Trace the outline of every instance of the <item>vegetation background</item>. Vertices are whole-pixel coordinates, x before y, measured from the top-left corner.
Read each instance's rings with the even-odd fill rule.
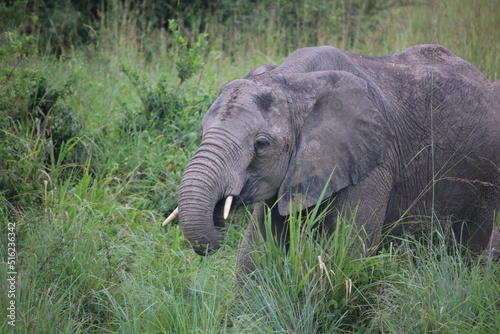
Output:
[[[212,257],[202,258],[194,255],[175,222],[162,229],[159,224],[176,205],[176,193],[182,170],[198,145],[201,118],[225,82],[241,77],[260,64],[279,63],[297,48],[326,44],[350,51],[376,56],[397,52],[416,44],[442,44],[477,67],[492,81],[500,78],[500,2],[496,0],[351,0],[337,1],[315,0],[211,0],[173,1],[133,0],[41,0],[7,1],[0,2],[0,285],[0,333],[469,333],[497,333],[500,326],[500,274],[498,262],[468,258],[460,253],[457,246],[446,247],[446,228],[433,227],[425,241],[405,237],[399,245],[370,258],[346,253],[352,234],[350,221],[344,221],[344,234],[314,242],[312,225],[322,214],[314,211],[304,227],[291,221],[295,254],[286,254],[270,240],[262,243],[260,262],[269,269],[259,273],[263,278],[240,289],[234,285],[236,253],[248,212],[243,212],[232,218],[225,247]],[[10,232],[15,232],[16,263],[9,262],[8,248]],[[15,298],[10,298],[9,271],[16,270]],[[10,324],[8,308],[15,299],[15,327]]]

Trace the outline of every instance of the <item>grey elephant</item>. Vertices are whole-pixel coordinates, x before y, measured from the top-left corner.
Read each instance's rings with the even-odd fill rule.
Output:
[[[402,233],[405,221],[433,215],[448,217],[454,222],[453,229],[460,242],[474,252],[480,253],[488,246],[500,200],[500,114],[498,84],[493,85],[473,66],[440,45],[418,45],[388,56],[370,57],[343,51],[327,46],[300,49],[292,54],[279,66],[265,65],[254,70],[245,77],[226,84],[203,118],[201,144],[185,169],[178,192],[178,207],[164,223],[169,222],[178,216],[183,234],[198,254],[205,255],[215,252],[220,246],[225,219],[229,212],[247,203],[254,203],[254,217],[249,224],[239,253],[239,266],[245,273],[254,270],[251,251],[255,236],[262,231],[265,207],[269,207],[273,232],[286,242],[287,217],[295,211],[307,209],[317,204],[322,190],[326,190],[324,199],[332,202],[323,223],[328,231],[335,226],[337,214],[357,207],[355,222],[365,234],[367,246],[379,244],[382,235]]]

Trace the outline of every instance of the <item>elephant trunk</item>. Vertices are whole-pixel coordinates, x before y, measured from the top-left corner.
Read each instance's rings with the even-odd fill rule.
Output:
[[[217,151],[207,145],[202,145],[191,160],[185,170],[181,180],[178,197],[178,204],[180,224],[183,234],[192,246],[195,252],[200,255],[209,255],[217,251],[223,238],[222,229],[224,225],[224,218],[226,218],[232,196],[239,194],[231,191],[229,172],[224,166],[223,160],[215,152]],[[227,197],[229,197],[228,204],[224,204]]]

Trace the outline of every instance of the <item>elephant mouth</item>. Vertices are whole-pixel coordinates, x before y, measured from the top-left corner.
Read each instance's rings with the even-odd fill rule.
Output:
[[[216,204],[213,212],[213,216],[214,226],[219,230],[224,228],[225,227],[225,223],[223,211],[224,209],[225,199],[220,199]]]
[[[193,227],[185,222],[184,226],[181,219],[181,227],[184,227],[185,236],[196,233],[191,242],[188,236],[188,239],[192,245],[194,250],[197,254],[205,256],[213,253],[218,249],[221,242],[223,242],[224,236],[225,221],[228,217],[229,213],[236,210],[244,204],[240,196],[238,195],[229,195],[228,197],[217,200],[212,211],[213,224],[214,230],[210,230],[206,231],[202,228]],[[162,226],[167,225],[175,219],[179,218],[179,207],[177,207],[167,218],[163,223]],[[210,213],[206,211],[206,209],[200,207],[200,209],[197,214],[203,216]],[[191,214],[187,214],[188,219]],[[187,218],[185,221],[189,221]]]
[[[217,230],[222,230],[225,226],[225,221],[227,218],[224,213],[227,209],[227,214],[231,213],[235,211],[240,207],[243,206],[243,202],[240,196],[233,196],[232,202],[229,207],[225,209],[227,198],[220,199],[216,204],[213,213],[213,219],[214,225]]]

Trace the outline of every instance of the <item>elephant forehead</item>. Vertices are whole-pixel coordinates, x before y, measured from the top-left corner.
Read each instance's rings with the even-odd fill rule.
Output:
[[[215,119],[219,121],[224,122],[230,119],[236,119],[252,117],[264,116],[272,109],[276,101],[276,96],[269,87],[258,85],[255,83],[248,83],[247,80],[239,80],[229,84],[229,87],[225,87],[215,102],[207,112],[204,122],[208,122]]]
[[[245,133],[249,131],[255,131],[256,128],[260,128],[266,122],[260,113],[250,109],[240,104],[230,103],[232,104],[225,104],[215,107],[211,107],[210,109],[204,117],[202,123],[203,130],[204,132],[213,127],[220,127],[233,130],[231,131],[244,131]]]

